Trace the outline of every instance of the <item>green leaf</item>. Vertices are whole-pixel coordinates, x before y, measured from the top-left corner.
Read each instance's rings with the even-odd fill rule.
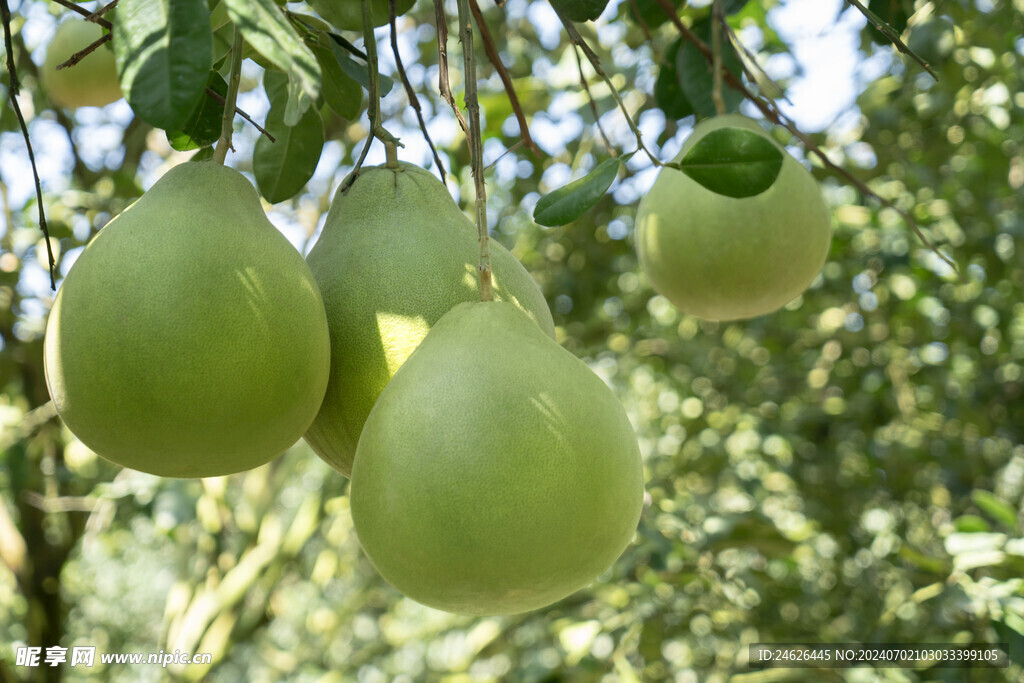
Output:
[[[551,227],[566,224],[578,218],[591,208],[603,197],[614,180],[625,158],[613,158],[605,160],[584,176],[547,194],[538,201],[534,211],[534,221],[541,225]]]
[[[601,15],[608,3],[608,0],[550,0],[551,4],[557,12],[572,21],[579,22],[596,20]]]
[[[309,108],[294,126],[287,126],[284,121],[288,97],[288,77],[276,72],[265,72],[264,85],[271,103],[265,126],[268,132],[277,139],[273,143],[264,135],[256,141],[253,158],[253,170],[260,193],[271,203],[281,202],[293,196],[303,188],[316,169],[324,144],[324,132],[322,120],[316,108]]]
[[[712,94],[713,90],[713,79],[712,70],[706,58],[693,43],[686,41],[677,54],[676,65],[679,86],[698,117],[711,117],[717,114]],[[723,37],[722,44],[722,66],[739,79],[742,73],[742,66],[738,56],[728,40]],[[723,80],[722,97],[728,112],[736,112],[744,96],[738,91],[730,87]],[[693,32],[706,43],[711,45],[711,20],[703,20],[693,25]]]
[[[124,0],[117,6],[113,26],[113,44],[119,80],[128,103],[139,117],[154,126],[167,130],[181,127],[197,105],[205,90],[212,62],[211,48],[212,40],[209,11],[204,0]]]
[[[974,490],[971,494],[972,502],[980,509],[990,517],[1003,526],[1011,530],[1016,529],[1018,516],[1016,510],[1007,502],[988,491],[982,490]]]
[[[324,78],[322,92],[325,101],[336,113],[348,120],[353,120],[358,117],[362,102],[362,91],[358,82],[342,70],[334,52],[322,42],[316,45],[311,45],[314,53],[320,64]],[[332,41],[328,38],[324,37],[328,44]]]
[[[710,132],[694,145],[679,163],[681,170],[694,180],[712,192],[735,198],[751,197],[765,191],[774,183],[783,163],[783,153],[768,139],[751,130],[731,127],[723,127]]]
[[[652,31],[671,19],[657,0],[635,0],[635,2],[623,2],[621,7],[628,7],[628,15],[637,26],[646,26],[648,31]],[[669,0],[677,12],[684,4],[684,0]]]
[[[167,132],[167,139],[173,149],[180,151],[196,149],[214,144],[220,137],[224,112],[223,100],[227,96],[228,84],[219,73],[211,71],[207,86],[222,97],[220,101],[206,92],[197,107],[181,129]]]
[[[241,32],[249,45],[289,76],[298,91],[306,95],[304,100],[296,94],[288,113],[292,122],[297,122],[302,110],[303,103],[308,108],[310,102],[315,101],[320,91],[321,73],[319,65],[314,55],[273,0],[225,0],[230,18]]]
[[[682,42],[682,38],[677,38],[666,49],[662,56],[663,60],[655,83],[654,90],[655,101],[668,118],[681,119],[694,113],[694,109],[680,85],[677,64],[677,58]]]
[[[360,64],[353,60],[345,49],[332,39],[330,46],[341,69],[346,74],[358,82],[364,89],[369,90],[369,75],[365,62]],[[394,80],[382,74],[378,74],[378,84],[381,97],[387,96],[394,84]]]

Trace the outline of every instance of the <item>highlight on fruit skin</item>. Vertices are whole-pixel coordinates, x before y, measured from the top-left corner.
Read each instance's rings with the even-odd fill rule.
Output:
[[[123,98],[117,75],[115,58],[108,42],[95,49],[75,65],[58,70],[56,67],[103,36],[103,29],[98,25],[75,17],[60,24],[47,48],[44,63],[40,68],[40,76],[44,90],[52,101],[63,107],[71,109],[84,106],[104,106]]]
[[[732,198],[710,191],[678,169],[662,168],[650,192],[641,199],[636,216],[636,246],[641,267],[655,289],[681,311],[711,320],[730,320],[750,318],[773,312],[801,294],[812,282],[825,263],[831,239],[830,211],[813,176],[773,140],[783,154],[783,163],[775,182],[766,190],[752,197]],[[732,113],[699,122],[674,161],[679,162],[696,142],[711,131],[724,127],[738,127],[754,131],[771,139],[755,121]]]
[[[462,303],[442,317],[380,395],[360,438],[352,472],[350,499],[354,525],[361,545],[382,576],[405,595],[431,607],[463,614],[511,614],[543,608],[586,586],[613,564],[634,536],[643,501],[643,470],[635,433],[616,395],[588,366],[543,333],[524,313],[507,302]]]
[[[330,380],[320,412],[304,437],[316,453],[338,471],[348,477],[363,425],[382,390],[440,317],[458,303],[480,300],[477,270],[479,247],[476,227],[463,213],[440,180],[423,168],[400,161],[395,169],[387,166],[364,168],[351,186],[335,195],[319,239],[306,257],[325,300],[332,348]],[[528,272],[508,250],[492,239],[490,247],[495,299],[513,302],[527,314],[552,339],[555,327],[545,298]]]
[[[64,423],[87,447],[116,464],[153,474],[172,477],[208,477],[248,470],[275,458],[299,440],[317,412],[326,387],[329,365],[329,339],[323,303],[315,282],[301,255],[266,218],[253,185],[237,171],[212,162],[189,163],[173,167],[143,196],[99,231],[75,262],[58,290],[48,321],[44,344],[45,375],[49,392]]]

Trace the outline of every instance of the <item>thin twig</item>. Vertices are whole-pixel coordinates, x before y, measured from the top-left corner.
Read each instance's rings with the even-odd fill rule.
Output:
[[[378,58],[376,41],[373,24],[370,0],[361,0],[363,32],[369,80],[368,103],[367,111],[370,122],[370,131],[353,170],[342,183],[341,189],[345,190],[355,182],[374,139],[380,139],[385,145],[388,167],[397,167],[397,158],[393,146],[404,146],[382,126],[381,113]]]
[[[720,23],[728,38],[731,45],[741,53],[745,59],[738,60],[743,71],[752,82],[758,85],[763,92],[762,84],[769,84],[776,94],[764,93],[767,98],[780,97],[788,103],[792,104],[782,87],[775,82],[760,65],[751,51],[744,45],[730,25],[724,18]],[[748,63],[757,69],[758,74],[754,74]]]
[[[573,52],[576,59],[581,84],[587,95],[590,107],[594,116],[596,125],[606,148],[613,158],[618,154],[612,146],[608,137],[600,121],[600,115],[583,69],[582,61],[579,54],[579,50],[574,49]]]
[[[236,106],[235,113],[241,116],[258,130],[258,132],[267,138],[271,143],[276,142],[275,137],[252,119],[247,113]],[[208,86],[205,92],[219,103],[226,106],[226,101],[224,97]]]
[[[436,148],[429,134],[423,115],[421,106],[418,97],[407,76],[400,53],[397,38],[397,30],[396,26],[397,16],[396,0],[389,0],[390,41],[398,72],[407,94],[410,104],[414,110],[425,139],[431,151],[440,174],[442,183],[446,182],[446,173]]]
[[[476,0],[469,0],[469,4],[481,36],[488,59],[492,63],[502,82],[519,125],[524,144],[536,156],[541,156],[541,152],[530,136],[527,121],[509,73],[501,59],[490,31],[485,21],[481,10]]]
[[[730,86],[738,91],[748,100],[753,103],[768,120],[785,128],[803,143],[807,150],[819,159],[825,167],[841,176],[864,195],[893,210],[907,223],[921,242],[934,253],[955,272],[962,283],[967,281],[954,262],[940,251],[924,234],[910,214],[891,201],[880,196],[845,169],[831,161],[823,151],[787,117],[783,114],[777,104],[769,97],[762,98],[750,91],[742,81],[728,69],[723,69],[723,78]],[[676,29],[700,51],[709,63],[713,62],[712,49],[684,25],[668,0],[657,0],[668,15]]]
[[[901,52],[908,55],[920,64],[924,70],[932,76],[937,82],[939,79],[938,75],[929,67],[931,66],[915,53],[903,42],[898,34],[893,28],[865,6],[858,0],[846,0],[847,3],[853,6],[861,12],[869,22],[887,38]]]
[[[107,42],[111,41],[112,37],[112,33],[106,33],[81,50],[72,55],[70,58],[56,66],[56,70],[59,70],[76,65],[83,59],[102,45]]]
[[[491,170],[502,158],[515,150],[524,144],[521,139],[511,145],[483,169],[485,174]]]
[[[99,16],[100,12],[94,13],[81,7],[77,4],[68,0],[53,0],[53,2],[79,14],[83,17],[109,30],[113,25],[107,20]]]
[[[214,151],[213,159],[216,163],[224,164],[228,150],[232,149],[233,124],[237,94],[239,89],[241,64],[243,60],[242,49],[242,35],[237,25],[233,31],[233,39],[231,51],[232,57],[229,77],[228,88],[223,117],[221,134]]]
[[[465,88],[465,101],[469,118],[470,131],[469,142],[471,153],[471,169],[475,187],[475,207],[479,244],[479,259],[478,272],[481,301],[493,301],[492,269],[490,261],[488,228],[486,213],[486,190],[483,172],[483,149],[477,89],[477,77],[471,13],[468,6],[470,0],[458,0],[459,34],[463,49]]]
[[[11,28],[11,15],[7,0],[0,0],[0,17],[3,23],[4,41],[7,58],[7,66],[10,77],[8,94],[20,126],[27,150],[34,179],[40,227],[44,237],[48,259],[48,268],[51,290],[56,291],[54,272],[55,260],[52,249],[45,212],[41,184],[26,122],[17,98],[20,90],[20,83],[17,76]]]
[[[583,52],[597,73],[604,80],[631,130],[635,135],[638,147],[643,150],[654,165],[659,166],[664,164],[647,149],[643,142],[641,132],[630,115],[616,88],[601,66],[599,58],[589,46],[571,21],[566,18],[555,9],[556,13],[564,26],[572,43]]]
[[[439,91],[442,97],[450,106],[464,134],[469,138],[469,129],[466,121],[456,103],[450,87],[447,53],[447,40],[448,34],[446,17],[443,6],[443,0],[434,0],[436,24],[438,43],[439,72],[438,79]]]
[[[95,22],[111,10],[117,6],[119,0],[113,0],[106,5],[101,7],[86,18],[86,20]]]
[[[713,58],[712,63],[713,79],[712,98],[717,114],[723,116],[727,111],[722,92],[722,46],[720,21],[723,17],[721,9],[721,0],[714,0],[712,12],[711,33]]]

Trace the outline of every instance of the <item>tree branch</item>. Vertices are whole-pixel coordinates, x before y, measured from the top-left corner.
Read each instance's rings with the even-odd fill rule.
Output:
[[[469,0],[469,5],[481,35],[485,50],[489,60],[495,68],[502,82],[515,115],[517,119],[524,144],[537,156],[541,156],[541,152],[532,139],[530,135],[526,118],[515,90],[509,72],[501,60],[489,29],[486,24],[481,10],[476,0]]]
[[[442,97],[451,107],[460,126],[468,140],[469,137],[469,129],[466,121],[456,103],[450,87],[447,53],[447,40],[448,34],[446,17],[443,6],[443,0],[434,0],[438,46],[439,68],[439,91]]]
[[[13,47],[11,27],[11,14],[7,0],[0,0],[0,18],[2,18],[5,48],[7,57],[7,66],[10,76],[10,83],[8,89],[9,98],[17,117],[26,146],[32,170],[35,187],[40,228],[43,233],[48,257],[48,268],[51,290],[56,291],[54,271],[55,262],[46,219],[41,184],[26,122],[17,99],[20,89],[20,83],[17,76]]]
[[[408,79],[400,53],[397,40],[397,31],[396,27],[397,15],[396,0],[389,0],[390,41],[398,72],[410,102],[416,114],[421,130],[433,156],[441,176],[442,183],[446,182],[446,173],[436,148],[429,134],[423,115],[421,106],[416,93]]]

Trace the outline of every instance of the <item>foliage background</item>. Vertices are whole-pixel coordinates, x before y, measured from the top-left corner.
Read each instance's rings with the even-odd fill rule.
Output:
[[[94,645],[102,652],[210,651],[214,665],[184,669],[110,667],[87,674],[111,681],[157,680],[172,675],[194,680],[619,680],[736,681],[807,680],[802,670],[748,671],[746,644],[771,641],[1011,642],[1010,670],[837,670],[813,672],[820,680],[1019,680],[1024,664],[1024,396],[1024,223],[1021,216],[1024,126],[1024,1],[954,0],[915,3],[905,35],[939,73],[936,82],[864,28],[861,49],[885,65],[835,126],[812,136],[833,158],[879,193],[909,210],[965,271],[962,283],[917,241],[895,213],[866,203],[843,181],[816,169],[836,213],[830,262],[806,294],[776,314],[741,323],[708,323],[677,313],[639,273],[631,241],[635,201],[654,177],[640,154],[598,207],[567,227],[542,229],[528,218],[539,196],[606,159],[564,34],[551,34],[551,11],[540,2],[509,0],[505,9],[484,7],[545,155],[514,149],[495,163],[488,184],[492,233],[530,268],[551,303],[561,341],[615,387],[636,428],[645,459],[649,499],[635,542],[613,568],[587,589],[539,613],[474,619],[429,610],[403,597],[379,579],[357,545],[348,511],[347,484],[300,443],[278,460],[248,473],[210,480],[166,480],[118,468],[89,453],[53,416],[42,375],[41,340],[50,303],[34,197],[26,184],[23,145],[9,106],[0,116],[4,212],[0,243],[0,680],[84,680],[86,670],[15,667],[16,645]],[[16,52],[62,274],[90,236],[183,155],[120,104],[68,113],[52,107],[36,84],[43,46],[60,7],[37,0],[13,1]],[[623,2],[584,29],[643,125],[647,143],[665,159],[677,149],[693,120],[665,120],[652,95],[658,62],[675,33],[666,23],[647,42]],[[422,1],[402,20],[403,54],[459,197],[472,197],[466,146],[436,94],[436,44],[430,4]],[[351,167],[367,128],[324,111],[328,146],[305,192],[271,208],[271,218],[299,248],[307,249],[337,185]],[[520,138],[499,81],[481,59],[486,159],[491,162]],[[774,3],[756,0],[731,19],[764,63],[788,51],[764,13]],[[431,163],[403,94],[398,88],[383,101],[389,128],[407,143],[403,159]],[[630,151],[630,136],[604,88],[591,86],[617,151]],[[249,172],[254,131],[238,122],[233,166]],[[459,47],[449,40],[454,87],[461,91]],[[254,116],[267,107],[254,90],[239,101]],[[386,29],[380,29],[382,69],[392,69]],[[260,69],[246,68],[244,89],[257,83]],[[696,1],[685,16],[707,11]]]

